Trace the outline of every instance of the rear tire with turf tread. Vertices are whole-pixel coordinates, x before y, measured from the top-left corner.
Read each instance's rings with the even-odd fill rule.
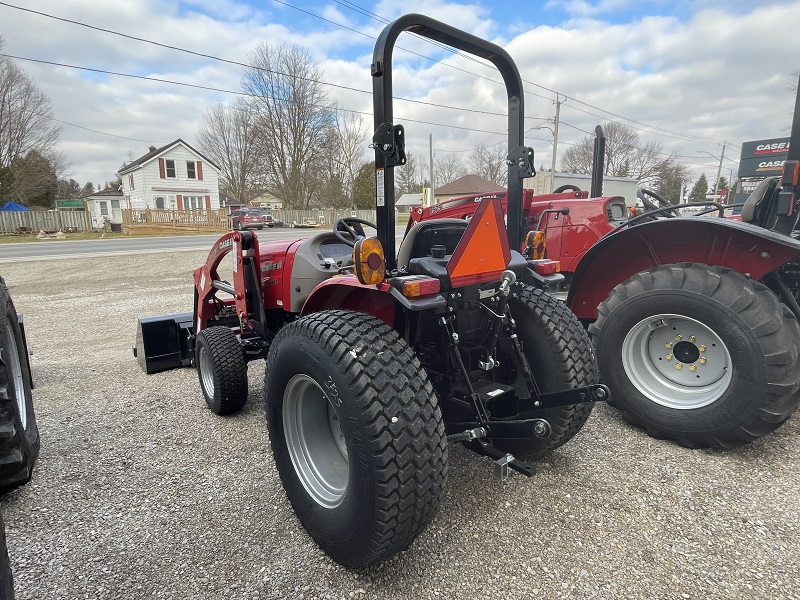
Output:
[[[515,294],[509,298],[509,308],[517,324],[516,329],[535,379],[542,393],[552,393],[595,384],[598,380],[598,370],[589,337],[580,322],[564,303],[542,290],[518,282],[514,289]],[[497,440],[495,445],[520,457],[532,460],[541,458],[564,444],[577,434],[586,422],[593,408],[593,402],[552,408],[542,411],[538,416],[549,421],[553,432],[548,438],[533,438],[529,440]]]
[[[25,345],[16,310],[4,281],[0,277],[0,314],[3,320],[0,324],[0,493],[4,493],[30,481],[35,462],[40,450],[40,437],[34,410],[31,389],[31,377]]]
[[[688,448],[729,448],[743,445],[768,434],[785,422],[800,403],[800,325],[795,317],[766,286],[730,269],[694,263],[662,265],[637,274],[615,287],[598,309],[598,318],[589,330],[597,351],[602,377],[612,390],[611,404],[622,411],[628,421],[645,429],[653,438],[673,440]],[[675,333],[686,338],[693,326],[715,342],[715,348],[703,348],[703,360],[695,351],[688,360],[695,360],[694,378],[715,362],[724,361],[722,375],[706,387],[682,385],[678,373],[687,371],[658,369],[666,360],[675,361],[658,353],[651,343],[658,328],[643,329],[642,323],[663,317],[677,326]],[[628,340],[639,330],[643,331],[640,342],[632,346]],[[717,352],[718,358],[704,356],[710,350]],[[697,345],[703,341],[697,333]]]
[[[201,389],[209,409],[216,414],[221,415],[231,414],[239,410],[245,405],[248,393],[247,372],[247,363],[244,351],[236,334],[228,327],[216,326],[205,329],[198,334],[195,343],[195,363],[197,368]]]
[[[338,310],[328,310],[310,314],[281,328],[273,342],[267,358],[264,389],[269,434],[276,465],[288,497],[300,521],[323,550],[345,567],[360,567],[386,559],[408,547],[435,515],[444,495],[448,465],[446,435],[436,394],[413,350],[392,328],[369,314]]]

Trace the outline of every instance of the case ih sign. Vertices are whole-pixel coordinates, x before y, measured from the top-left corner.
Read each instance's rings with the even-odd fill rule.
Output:
[[[765,177],[781,175],[784,163],[787,159],[790,143],[790,138],[775,138],[751,141],[742,144],[738,174],[739,181],[733,203],[738,204],[744,203],[749,195]]]

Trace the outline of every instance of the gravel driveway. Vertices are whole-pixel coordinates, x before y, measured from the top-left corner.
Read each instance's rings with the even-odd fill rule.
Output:
[[[598,407],[581,433],[549,458],[531,480],[514,473],[504,486],[493,480],[491,463],[459,447],[452,447],[448,492],[438,516],[407,552],[369,570],[349,571],[328,560],[305,532],[288,504],[270,456],[262,402],[263,362],[250,364],[250,401],[242,414],[218,418],[205,408],[194,370],[184,369],[148,376],[141,372],[131,353],[137,318],[191,310],[193,269],[205,259],[204,252],[33,262],[0,265],[17,307],[25,316],[35,382],[34,398],[43,445],[32,483],[2,499],[18,599],[437,598],[800,598],[800,416],[769,437],[736,452],[692,451],[645,436],[604,405]]]

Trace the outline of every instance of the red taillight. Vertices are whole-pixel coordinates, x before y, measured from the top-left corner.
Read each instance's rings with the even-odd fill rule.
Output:
[[[440,281],[435,278],[420,276],[421,277],[409,278],[403,282],[402,293],[405,297],[419,297],[438,293],[440,290]]]
[[[548,275],[552,275],[560,272],[560,261],[558,261],[547,259],[542,259],[540,260],[536,260],[528,261],[530,266],[532,266],[537,274],[545,276]]]

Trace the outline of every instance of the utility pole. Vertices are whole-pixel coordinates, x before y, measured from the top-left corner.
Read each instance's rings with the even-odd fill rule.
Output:
[[[557,93],[556,104],[556,110],[554,122],[553,141],[552,163],[551,168],[553,176],[553,182],[555,177],[557,154],[558,135],[559,127],[560,108],[561,102]]]
[[[433,154],[432,139],[432,132],[429,136],[429,175],[430,179],[429,206],[435,205],[435,195],[434,172]]]
[[[723,146],[722,153],[720,157],[718,169],[714,189],[714,200],[717,201],[717,195],[718,191],[719,181],[721,174],[722,165],[725,153],[726,141],[724,141]]]

